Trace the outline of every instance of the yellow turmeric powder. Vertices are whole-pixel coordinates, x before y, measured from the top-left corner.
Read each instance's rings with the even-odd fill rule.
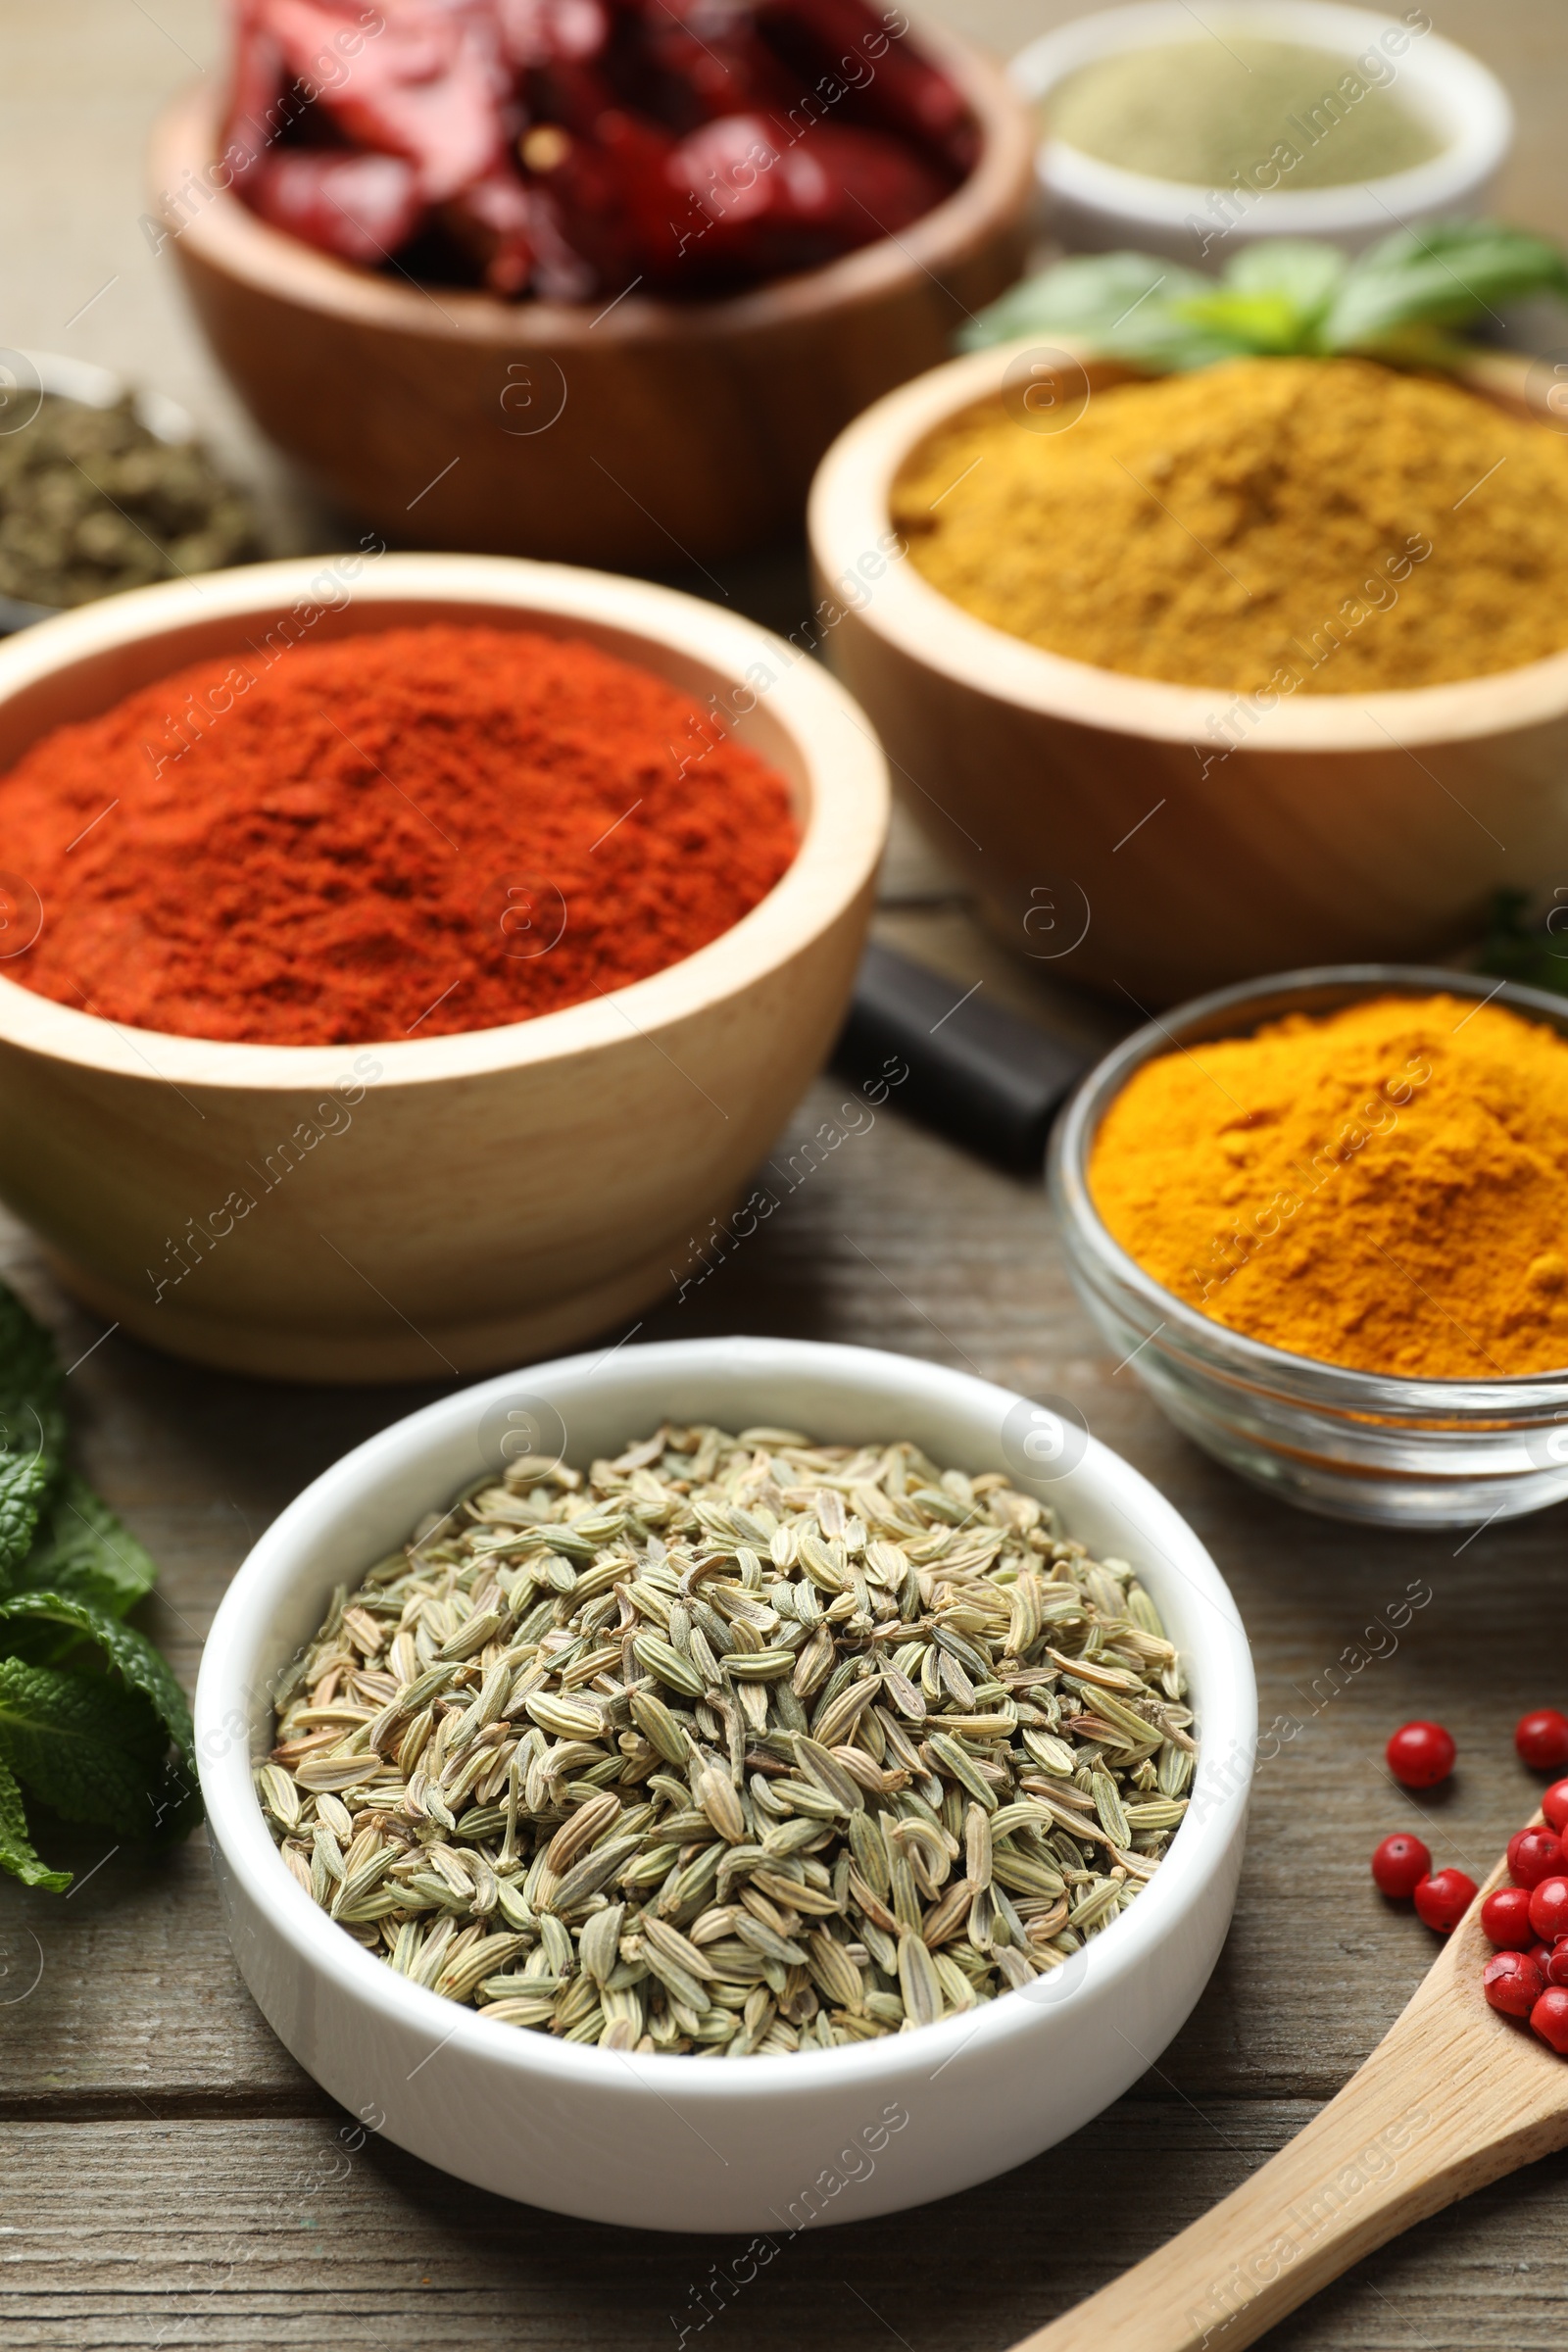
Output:
[[[1097,393],[1069,429],[1044,433],[999,399],[958,414],[915,449],[895,484],[891,510],[918,569],[944,594],[994,626],[1085,663],[1179,683],[1254,692],[1347,694],[1465,678],[1529,663],[1568,647],[1568,440],[1542,425],[1516,419],[1453,383],[1400,373],[1362,359],[1251,359]]]
[[[1297,1355],[1402,1377],[1480,1380],[1568,1367],[1568,1040],[1500,1006],[1438,995],[1366,1001],[1320,1019],[1294,1014],[1246,1037],[1196,1046],[1143,1064],[1105,1113],[1093,1146],[1089,1189],[1102,1219],[1121,1248],[1175,1296],[1237,1331]]]

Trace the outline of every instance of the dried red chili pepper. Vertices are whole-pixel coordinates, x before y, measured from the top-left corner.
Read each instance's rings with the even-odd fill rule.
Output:
[[[797,78],[762,38],[749,15],[710,0],[664,0],[644,22],[639,88],[624,94],[679,135],[721,116],[760,113],[784,115],[803,95]]]
[[[531,195],[510,163],[504,163],[461,191],[440,208],[440,219],[457,243],[477,262],[487,289],[502,296],[517,295],[528,285],[536,260],[536,228]]]
[[[895,6],[878,13],[859,0],[760,0],[760,21],[792,59],[811,72],[818,100],[835,107],[848,101],[866,120],[928,148],[960,173],[971,171],[977,154],[977,133],[963,97],[952,80],[920,55],[908,40],[908,19]]]
[[[939,202],[945,187],[933,171],[908,149],[879,133],[820,123],[795,145],[779,145],[763,117],[723,117],[683,140],[669,161],[670,179],[687,200],[692,222],[683,251],[700,266],[770,275],[811,267],[865,243],[870,235],[896,233]]]
[[[715,293],[810,267],[902,228],[937,204],[971,158],[974,129],[960,92],[909,43],[898,10],[879,16],[861,0],[236,0],[236,62],[228,127],[235,183],[258,211],[306,240],[352,259],[375,261],[417,232],[421,270],[446,247],[457,277],[470,272],[495,292],[575,302],[618,293],[639,279],[661,292]],[[383,172],[345,173],[353,156],[400,162],[415,182]]]
[[[496,168],[507,146],[510,77],[502,59],[498,22],[484,0],[454,6],[417,0],[380,0],[385,24],[354,56],[343,56],[332,47],[345,20],[318,0],[269,0],[269,24],[282,47],[286,68],[318,92],[318,103],[352,141],[369,151],[402,156],[415,166],[427,202],[443,203]],[[342,70],[324,77],[320,60],[331,56]]]
[[[396,156],[329,150],[292,150],[263,156],[247,182],[247,198],[257,212],[273,225],[344,260],[370,267],[384,261],[412,236],[426,211],[413,165]]]
[[[560,63],[579,62],[602,56],[610,36],[610,18],[600,0],[498,0],[502,49],[508,63],[516,73]]]
[[[678,256],[677,232],[669,218],[677,200],[667,171],[673,144],[666,134],[613,108],[599,116],[592,138],[574,137],[551,125],[561,143],[560,158],[541,171],[565,244],[593,265],[600,286],[619,291],[640,278],[659,285],[668,280]],[[525,161],[537,154],[545,132],[529,132],[521,145]]]
[[[243,0],[237,15],[233,78],[225,133],[224,159],[233,174],[231,185],[237,185],[252,172],[280,132],[286,80],[281,47],[264,21],[263,0]]]

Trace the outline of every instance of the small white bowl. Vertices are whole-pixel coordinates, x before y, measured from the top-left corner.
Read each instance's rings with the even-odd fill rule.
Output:
[[[1477,59],[1430,29],[1422,34],[1396,18],[1319,0],[1227,0],[1204,14],[1201,25],[1183,0],[1138,0],[1138,4],[1081,18],[1027,45],[1011,62],[1010,76],[1021,94],[1038,105],[1070,74],[1109,54],[1232,31],[1332,51],[1349,66],[1389,38],[1404,45],[1382,53],[1396,73],[1391,86],[1445,136],[1443,150],[1427,162],[1378,179],[1311,189],[1253,192],[1233,220],[1208,211],[1209,190],[1122,169],[1049,137],[1038,150],[1037,167],[1056,238],[1070,251],[1144,250],[1216,270],[1236,247],[1263,237],[1324,238],[1355,251],[1411,222],[1472,214],[1480,209],[1511,145],[1515,117],[1503,86]]]
[[[1055,1973],[962,2017],[859,2046],[728,2063],[608,2052],[503,2026],[407,1982],[338,1929],[294,1881],[273,1844],[252,1788],[252,1756],[271,1743],[271,1687],[320,1622],[332,1586],[356,1578],[486,1466],[480,1439],[514,1408],[560,1414],[569,1459],[585,1462],[667,1418],[795,1426],[836,1443],[913,1437],[939,1460],[978,1471],[1008,1466],[1002,1431],[1021,1399],[992,1384],[926,1362],[850,1347],[742,1338],[655,1344],[539,1365],[440,1400],[358,1447],[298,1496],[251,1552],[220,1606],[206,1646],[196,1697],[196,1736],[216,1867],[238,1966],[274,2032],[337,2101],[398,2144],[476,2185],[552,2210],[638,2228],[793,2234],[809,2222],[858,2221],[953,2192],[1010,2168],[1081,2127],[1155,2060],[1197,2002],[1226,1935],[1242,1854],[1256,1726],[1255,1690],[1247,1639],[1232,1597],[1197,1535],[1144,1478],[1093,1438],[1070,1474],[1035,1491],[1058,1502],[1069,1533],[1137,1566],[1186,1662],[1202,1740],[1190,1811],[1156,1876],[1133,1907]]]

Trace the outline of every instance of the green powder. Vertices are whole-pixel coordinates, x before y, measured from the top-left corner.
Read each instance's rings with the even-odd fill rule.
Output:
[[[1382,52],[1370,53],[1372,77],[1357,63],[1334,51],[1226,33],[1225,38],[1197,39],[1109,55],[1078,71],[1052,95],[1045,110],[1050,134],[1102,161],[1156,177],[1209,188],[1226,186],[1240,176],[1246,185],[1298,189],[1333,186],[1396,172],[1432,159],[1446,143],[1431,124],[1387,86],[1396,67]]]

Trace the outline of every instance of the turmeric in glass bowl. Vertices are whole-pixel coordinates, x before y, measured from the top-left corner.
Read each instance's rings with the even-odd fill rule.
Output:
[[[1142,1064],[1104,1113],[1092,1150],[1088,1183],[1097,1211],[1117,1244],[1174,1297],[1244,1335],[1301,1357],[1407,1379],[1488,1380],[1568,1367],[1568,1039],[1500,1005],[1438,995],[1370,999],[1320,1018],[1296,1013],[1244,1036],[1200,1044]]]

